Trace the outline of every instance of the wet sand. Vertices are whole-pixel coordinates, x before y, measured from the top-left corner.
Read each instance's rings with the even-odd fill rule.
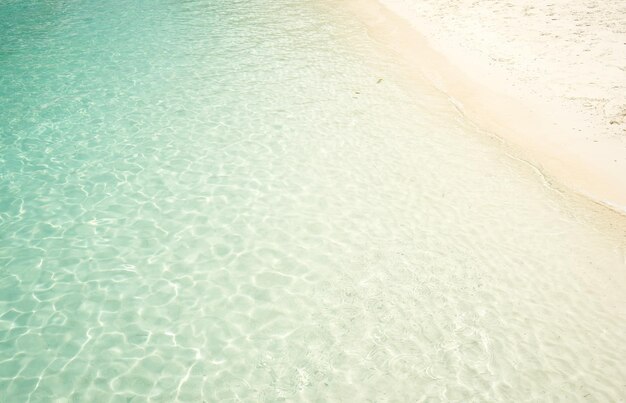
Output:
[[[624,42],[626,2],[621,8],[594,2],[585,5],[563,0],[546,6],[537,1],[528,1],[521,5],[513,5],[500,1],[486,3],[394,0],[351,0],[350,5],[358,16],[367,24],[370,36],[383,43],[403,58],[414,64],[417,73],[425,77],[450,96],[461,111],[482,129],[499,137],[515,148],[519,156],[533,164],[557,187],[563,185],[622,213],[626,212],[626,65],[626,46]]]

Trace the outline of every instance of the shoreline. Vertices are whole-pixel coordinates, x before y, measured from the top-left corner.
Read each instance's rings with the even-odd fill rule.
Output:
[[[515,76],[503,77],[502,71],[495,66],[490,68],[480,64],[480,59],[470,52],[446,52],[432,45],[431,41],[418,30],[411,21],[390,8],[380,0],[350,0],[348,5],[367,28],[370,36],[416,68],[416,72],[450,97],[461,113],[483,130],[498,137],[508,145],[513,146],[523,159],[537,167],[546,177],[621,214],[626,215],[626,136],[622,137],[607,132],[600,124],[564,102],[559,103],[522,91],[516,91],[514,87],[524,83]]]

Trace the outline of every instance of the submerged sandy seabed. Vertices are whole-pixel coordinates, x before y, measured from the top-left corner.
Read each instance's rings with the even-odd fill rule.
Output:
[[[485,134],[455,109],[449,99],[376,38],[394,30],[369,29],[337,0],[163,1],[150,3],[116,0],[104,2],[2,2],[0,76],[0,402],[92,402],[353,401],[620,402],[626,394],[626,218],[576,195],[549,187],[528,165],[508,157],[516,151]],[[374,9],[371,27],[380,18]]]
[[[421,73],[454,99],[462,111],[482,128],[497,135],[518,148],[524,157],[540,168],[546,175],[591,198],[624,213],[626,207],[626,2],[580,2],[564,0],[547,3],[534,0],[513,4],[502,1],[491,2],[415,0],[350,0],[355,10],[367,23],[371,36],[383,42],[405,58],[415,63]]]

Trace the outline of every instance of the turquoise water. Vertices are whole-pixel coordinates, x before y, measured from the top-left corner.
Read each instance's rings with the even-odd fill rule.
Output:
[[[368,37],[366,29],[339,3],[321,0],[229,1],[0,1],[0,402],[344,401],[618,401],[626,396],[625,220],[557,188],[503,146],[465,121],[446,97],[418,80],[388,51]]]

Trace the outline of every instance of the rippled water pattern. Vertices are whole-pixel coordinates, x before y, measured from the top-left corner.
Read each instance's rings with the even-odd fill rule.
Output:
[[[411,79],[406,68],[370,38],[362,25],[337,3],[323,0],[69,1],[1,0],[0,17],[0,402],[344,401],[621,401],[626,394],[626,325],[624,288],[624,220],[550,188],[530,167],[506,155],[506,149],[465,122],[443,95]]]

